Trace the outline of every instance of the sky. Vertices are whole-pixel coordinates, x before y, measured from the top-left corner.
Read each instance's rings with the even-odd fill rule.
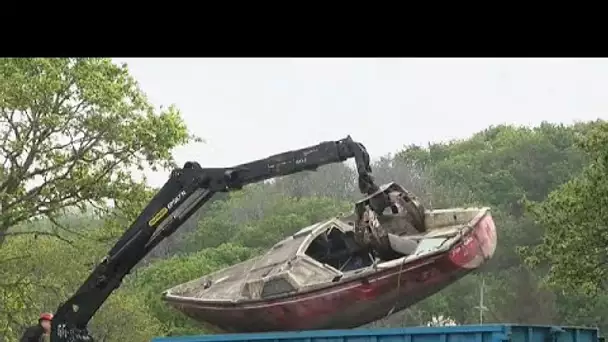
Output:
[[[191,132],[205,139],[205,143],[194,144],[176,149],[173,154],[180,165],[189,160],[197,161],[204,167],[231,166],[290,150],[351,136],[365,145],[373,159],[394,152],[409,144],[420,144],[465,138],[491,125],[505,124],[536,125],[543,121],[569,123],[608,117],[608,59],[429,59],[341,59],[337,58],[249,59],[213,59],[113,58],[115,62],[128,64],[131,73],[139,82],[142,89],[156,106],[176,104]],[[166,181],[167,173],[147,173],[151,185],[160,186]]]

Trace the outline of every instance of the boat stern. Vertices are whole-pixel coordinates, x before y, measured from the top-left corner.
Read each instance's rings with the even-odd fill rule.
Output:
[[[472,231],[464,237],[463,241],[452,249],[449,253],[449,258],[452,263],[461,268],[468,269],[474,269],[479,267],[487,261],[492,258],[495,252],[497,244],[497,236],[495,224],[489,209],[486,209],[472,221]]]

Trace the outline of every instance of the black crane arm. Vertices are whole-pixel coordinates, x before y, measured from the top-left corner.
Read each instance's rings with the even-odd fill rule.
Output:
[[[370,194],[378,190],[371,175],[370,159],[365,147],[348,137],[338,141],[323,142],[317,145],[276,155],[230,168],[202,168],[197,162],[186,162],[183,168],[173,170],[169,179],[154,197],[131,226],[96,267],[75,294],[59,307],[52,322],[51,342],[93,341],[86,328],[90,320],[115,289],[119,287],[124,277],[159,243],[174,232],[194,213],[216,193],[240,189],[245,185],[277,177],[308,170],[314,170],[323,165],[344,161],[354,157],[359,175],[359,188],[365,194]]]

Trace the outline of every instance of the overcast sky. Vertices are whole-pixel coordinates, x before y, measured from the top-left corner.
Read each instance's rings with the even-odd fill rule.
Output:
[[[394,152],[405,145],[464,138],[489,126],[503,123],[525,125],[534,125],[544,121],[569,123],[608,117],[608,59],[293,59],[135,59],[115,58],[115,62],[126,62],[134,76],[155,106],[177,104],[192,132],[206,139],[206,143],[177,149],[174,154],[180,164],[188,160],[199,161],[204,167],[229,166],[329,140],[337,140],[349,135],[366,146],[372,158]],[[167,174],[150,174],[150,182],[154,185],[163,185]]]

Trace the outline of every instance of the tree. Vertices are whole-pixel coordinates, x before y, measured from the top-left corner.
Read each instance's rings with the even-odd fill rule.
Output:
[[[604,292],[608,287],[608,254],[607,250],[608,242],[608,209],[608,139],[608,122],[598,122],[591,132],[582,139],[579,144],[591,158],[591,163],[585,167],[582,173],[554,191],[541,203],[529,203],[530,213],[546,232],[542,244],[527,253],[529,265],[542,265],[550,266],[548,281],[553,287],[587,295],[592,295]]]
[[[311,196],[335,198],[339,200],[357,198],[361,196],[357,186],[357,177],[356,170],[350,167],[345,163],[335,163],[319,167],[316,171],[306,171],[290,175],[277,178],[273,184],[277,191],[286,195],[295,197],[297,198]]]
[[[555,304],[562,299],[543,288],[539,282],[545,268],[526,268],[521,257],[517,252],[517,247],[534,246],[540,243],[544,232],[543,228],[534,222],[524,211],[524,199],[542,200],[553,190],[580,172],[589,159],[576,143],[578,137],[586,134],[595,124],[584,123],[568,126],[557,124],[544,123],[536,127],[517,127],[504,125],[488,128],[467,139],[445,143],[430,144],[427,148],[411,146],[397,154],[396,159],[421,168],[428,179],[426,183],[428,200],[432,200],[433,207],[480,205],[490,205],[498,230],[498,246],[495,256],[482,270],[488,289],[487,307],[491,307],[492,319],[496,321],[529,322],[545,322],[565,319],[567,310],[560,308],[559,318]],[[446,296],[449,303],[441,313],[456,318],[459,323],[471,315],[464,310],[469,304],[460,291],[459,283],[468,282],[474,278],[467,277],[424,302],[418,308],[432,308],[431,304]]]
[[[152,106],[129,73],[126,65],[119,66],[112,63],[110,59],[88,58],[49,59],[45,58],[7,58],[0,61],[0,247],[8,234],[18,234],[8,229],[35,218],[46,216],[53,221],[66,208],[77,207],[83,210],[89,205],[106,211],[107,200],[119,200],[128,194],[137,181],[131,171],[148,167],[154,169],[174,166],[171,151],[174,147],[199,139],[189,133],[177,109],[172,106],[159,111]]]
[[[211,248],[186,255],[173,256],[167,259],[158,261],[148,267],[138,270],[136,277],[129,277],[120,294],[126,298],[135,297],[133,301],[143,301],[146,305],[146,310],[149,316],[160,322],[165,334],[178,335],[202,333],[205,329],[196,322],[170,307],[162,300],[159,294],[171,287],[184,282],[201,277],[209,273],[245,260],[253,256],[255,251],[233,244],[223,244],[215,248]],[[148,341],[153,335],[141,341]],[[118,341],[117,337],[112,339]]]
[[[0,259],[0,274],[4,274],[0,281],[0,300],[3,304],[0,310],[0,340],[9,342],[17,341],[25,326],[34,323],[39,313],[45,311],[54,311],[60,303],[73,293],[90,272],[90,268],[106,253],[109,246],[99,242],[96,235],[103,232],[106,228],[102,226],[103,221],[98,221],[70,244],[48,236],[36,236],[31,234],[12,237],[5,242]],[[148,304],[144,299],[120,289],[110,297],[93,319],[90,326],[97,341],[149,341],[151,337],[164,334],[163,325],[155,316],[149,314]],[[36,231],[44,229],[45,221],[38,221],[28,228]],[[71,225],[69,221],[74,219],[78,225],[78,218],[62,218],[62,224]]]
[[[216,202],[209,206],[210,214],[200,219],[198,229],[194,232],[185,236],[182,251],[192,251],[215,247],[223,243],[231,242],[243,246],[253,248],[268,248],[285,237],[309,225],[352,211],[352,207],[350,203],[334,199],[319,197],[308,197],[298,198],[278,193],[273,187],[262,184],[255,184],[247,187],[242,190],[230,193],[226,201]]]
[[[433,181],[433,186],[442,186],[442,190],[447,190],[458,195],[461,205],[479,203],[493,206],[516,216],[524,215],[519,201],[525,197],[535,200],[541,200],[551,191],[581,170],[587,159],[575,143],[578,136],[584,134],[589,128],[590,124],[580,124],[570,127],[547,123],[532,128],[502,125],[489,128],[476,134],[469,139],[443,143],[431,144],[427,150],[413,145],[397,154],[396,158],[415,165],[424,166]]]

